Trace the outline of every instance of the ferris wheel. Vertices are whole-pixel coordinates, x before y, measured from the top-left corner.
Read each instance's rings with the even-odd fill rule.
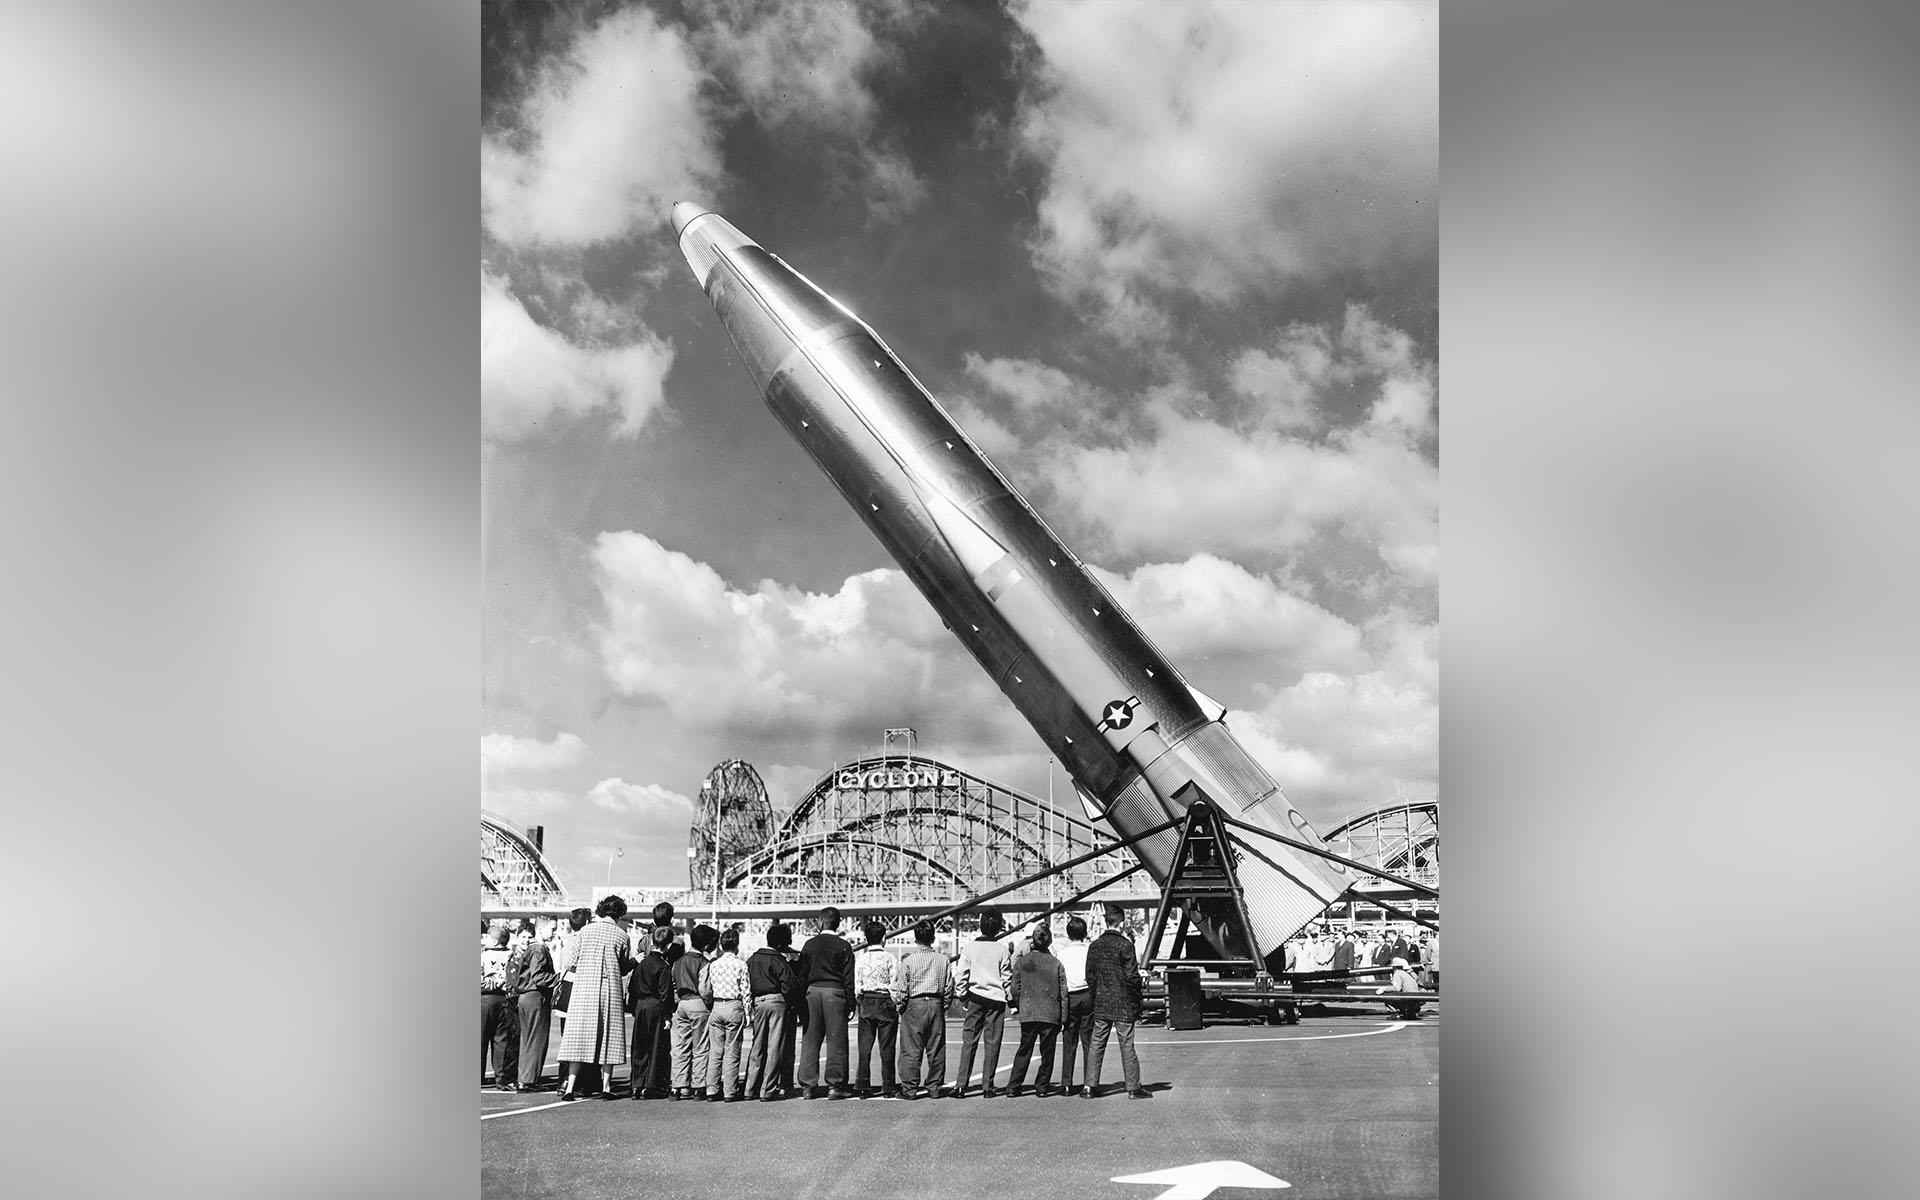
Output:
[[[736,758],[717,765],[701,786],[690,834],[689,869],[690,886],[702,890],[715,885],[716,853],[721,885],[725,885],[725,872],[766,846],[776,827],[765,784],[750,763]]]

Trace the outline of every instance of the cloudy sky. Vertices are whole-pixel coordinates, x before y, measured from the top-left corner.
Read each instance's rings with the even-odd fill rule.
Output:
[[[487,6],[483,26],[483,806],[521,824],[545,824],[548,852],[569,888],[615,883],[684,885],[691,798],[712,766],[735,755],[754,763],[783,810],[834,764],[878,751],[884,727],[915,726],[923,751],[1044,796],[1047,752],[762,403],[673,243],[666,210],[678,198],[703,202],[795,266],[874,326],[1193,683],[1229,706],[1228,724],[1320,829],[1400,792],[1433,795],[1438,772],[1437,16],[1431,4],[726,2]]]

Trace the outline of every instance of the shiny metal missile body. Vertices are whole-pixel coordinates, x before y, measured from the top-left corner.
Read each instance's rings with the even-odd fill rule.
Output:
[[[683,201],[671,213],[680,248],[767,403],[1069,772],[1088,808],[1124,837],[1182,814],[1198,788],[1228,815],[1316,846],[1322,841],[1222,723],[1223,708],[1192,689],[876,334],[851,312],[718,215]],[[1248,838],[1237,864],[1251,923],[1252,948],[1278,976],[1282,943],[1344,891],[1352,879],[1345,867],[1265,838]],[[1164,884],[1178,848],[1178,829],[1141,841],[1135,850],[1156,880]],[[1202,924],[1224,954],[1249,950],[1218,909]]]

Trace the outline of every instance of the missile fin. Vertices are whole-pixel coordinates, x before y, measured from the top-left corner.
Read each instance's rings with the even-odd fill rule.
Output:
[[[1228,710],[1224,705],[1201,691],[1190,683],[1186,683],[1187,689],[1192,697],[1201,709],[1209,721],[1218,721],[1222,719]]]

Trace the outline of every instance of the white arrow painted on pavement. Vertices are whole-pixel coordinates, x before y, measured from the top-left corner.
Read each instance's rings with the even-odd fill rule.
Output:
[[[1249,1188],[1272,1189],[1289,1188],[1290,1184],[1244,1162],[1227,1160],[1200,1163],[1121,1177],[1112,1177],[1111,1182],[1173,1185],[1154,1200],[1203,1200],[1218,1188]]]

